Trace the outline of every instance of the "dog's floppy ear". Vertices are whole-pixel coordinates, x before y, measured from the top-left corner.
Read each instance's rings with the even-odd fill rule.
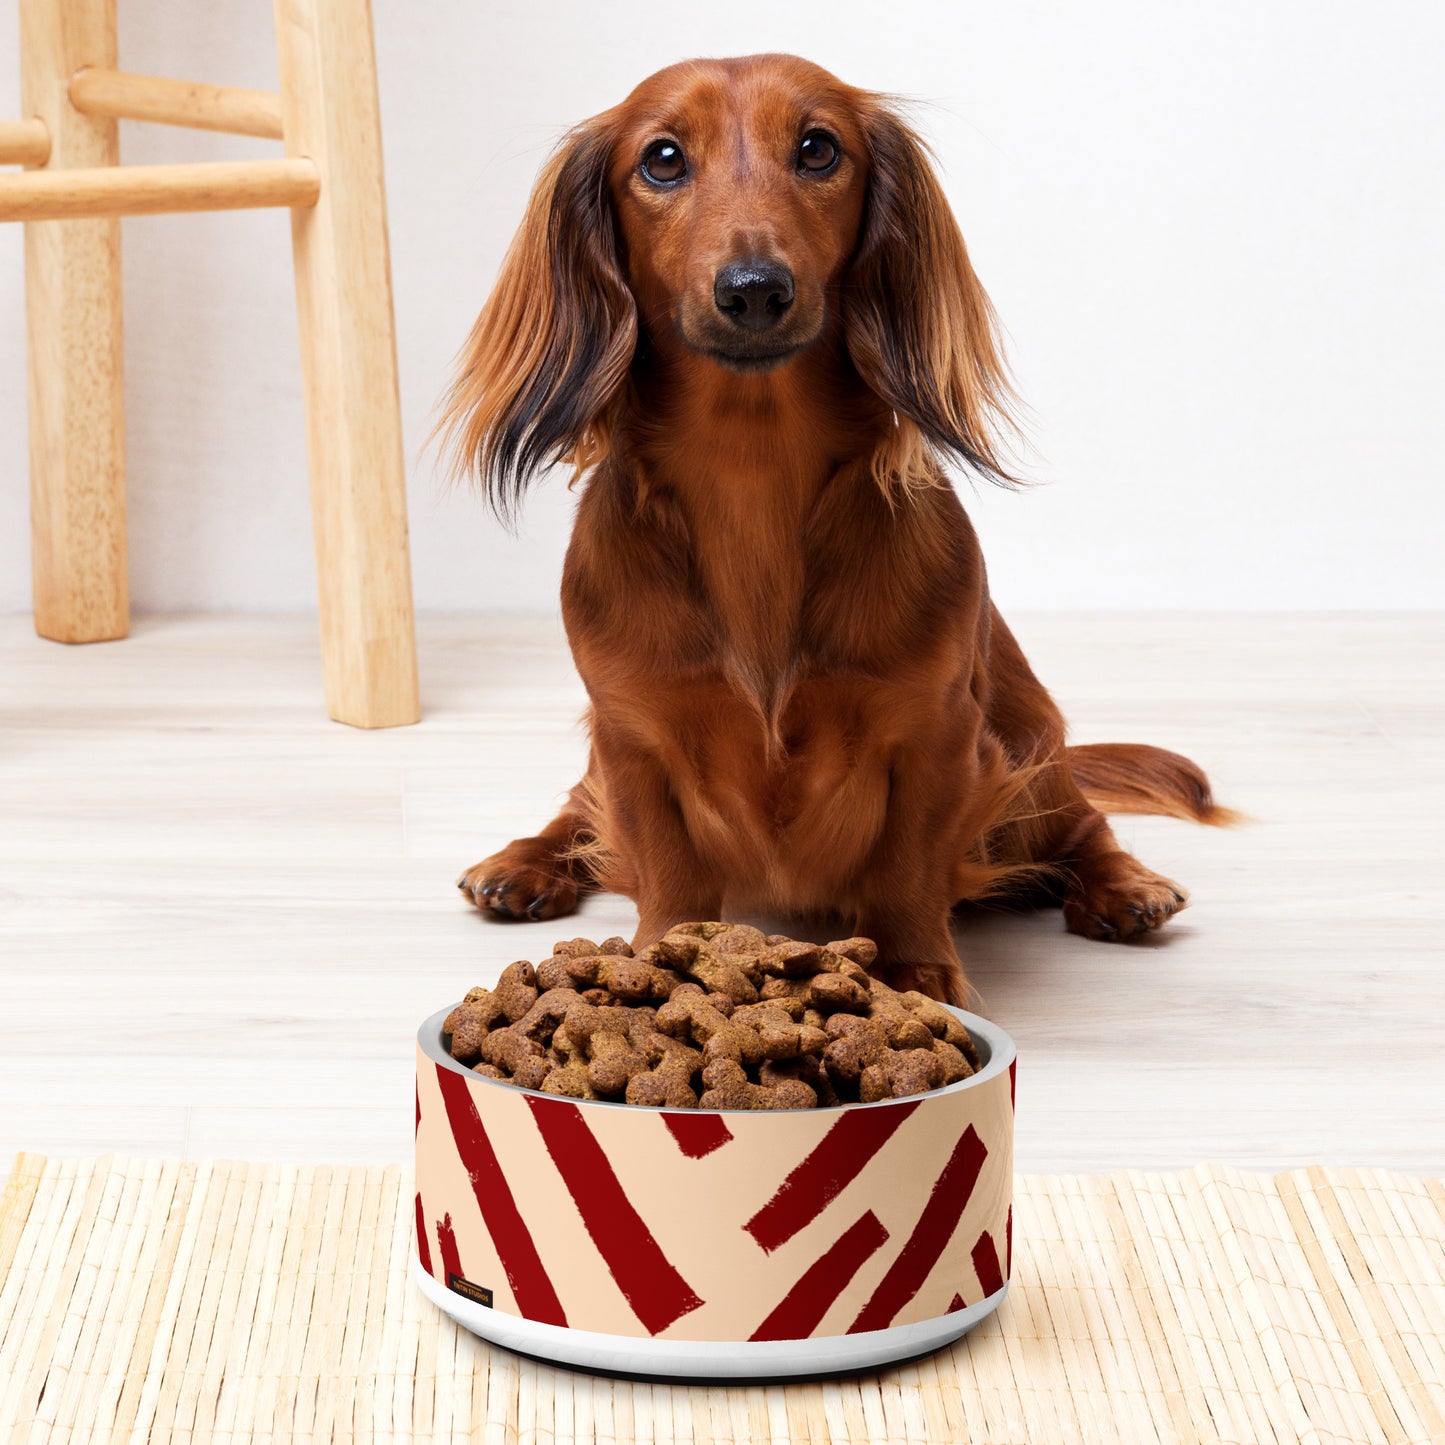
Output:
[[[845,282],[843,308],[847,343],[853,362],[868,385],[893,408],[899,420],[898,436],[875,462],[875,472],[884,487],[925,478],[927,452],[955,458],[992,481],[1012,482],[999,454],[998,430],[1010,426],[1011,391],[998,342],[993,308],[970,263],[965,244],[922,141],[881,96],[863,114],[869,154],[869,193],[860,243]]]
[[[539,176],[522,224],[505,257],[500,275],[462,351],[457,377],[445,403],[438,429],[446,438],[456,472],[477,476],[498,515],[510,521],[530,480],[548,464],[566,461],[581,470],[606,454],[611,406],[630,365],[637,334],[635,303],[622,271],[607,178],[611,129],[604,115],[571,131]]]

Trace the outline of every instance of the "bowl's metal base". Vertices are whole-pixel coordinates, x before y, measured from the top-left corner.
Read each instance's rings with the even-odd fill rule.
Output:
[[[960,1337],[999,1306],[1009,1289],[1007,1284],[977,1304],[942,1317],[872,1332],[784,1341],[699,1341],[638,1338],[597,1333],[534,1322],[480,1305],[445,1288],[413,1258],[411,1276],[426,1297],[462,1326],[489,1341],[519,1353],[586,1370],[638,1376],[695,1379],[755,1379],[853,1373],[925,1355]]]

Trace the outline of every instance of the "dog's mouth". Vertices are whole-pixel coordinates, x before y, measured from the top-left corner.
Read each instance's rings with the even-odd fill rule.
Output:
[[[756,373],[770,371],[782,365],[803,350],[810,342],[795,343],[776,343],[765,347],[756,345],[744,347],[734,346],[693,345],[692,349],[708,357],[726,369],[741,373]]]
[[[781,323],[762,330],[748,330],[733,324],[720,324],[721,318],[715,315],[696,315],[685,310],[675,321],[677,333],[689,350],[734,373],[765,373],[781,367],[817,341],[824,329],[823,309],[808,307],[786,317]]]

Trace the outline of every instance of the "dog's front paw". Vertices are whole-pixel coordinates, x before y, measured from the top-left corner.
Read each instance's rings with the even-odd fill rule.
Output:
[[[547,866],[545,861],[514,851],[514,845],[473,866],[456,881],[461,893],[482,912],[506,920],[540,921],[559,917],[576,911],[580,891],[576,882],[565,874]]]
[[[1147,869],[1129,854],[1119,852],[1080,868],[1074,884],[1067,892],[1063,906],[1064,921],[1068,930],[1098,941],[1126,942],[1138,939],[1155,930],[1188,905],[1188,894],[1180,885]]]

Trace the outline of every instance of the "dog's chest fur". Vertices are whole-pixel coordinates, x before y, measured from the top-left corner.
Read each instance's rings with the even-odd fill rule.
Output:
[[[794,477],[720,476],[715,469],[686,491],[654,485],[641,508],[606,506],[604,496],[584,496],[564,581],[564,612],[578,665],[592,697],[594,726],[622,730],[661,763],[696,848],[737,893],[762,901],[826,896],[864,866],[887,821],[891,769],[900,752],[926,736],[944,739],[971,661],[958,653],[956,628],[938,625],[944,610],[956,617],[982,582],[971,535],[951,491],[889,508],[870,478],[842,472],[806,489]],[[595,570],[607,556],[623,571],[626,606],[607,605]]]

